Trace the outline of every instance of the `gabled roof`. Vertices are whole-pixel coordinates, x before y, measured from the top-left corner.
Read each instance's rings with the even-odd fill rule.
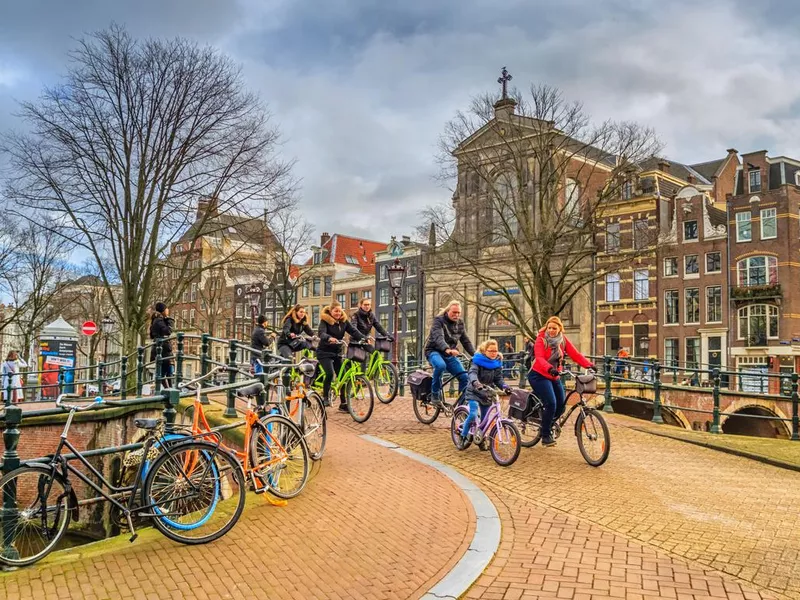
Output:
[[[716,176],[722,166],[728,158],[726,157],[720,159],[699,163],[690,166],[692,168],[706,179],[710,181],[715,176]]]
[[[327,252],[321,261],[325,264],[338,264],[358,267],[361,273],[374,274],[375,270],[374,255],[378,252],[385,250],[388,245],[384,242],[378,242],[334,233],[321,247]],[[306,262],[307,266],[313,263],[313,256]]]
[[[690,175],[696,179],[695,183],[710,185],[711,181],[701,173],[691,166],[673,161],[665,161],[669,163],[669,172],[661,172],[666,176],[670,176],[688,182]],[[658,164],[665,159],[657,157],[651,157],[639,163],[639,167],[644,171],[659,171]]]
[[[200,237],[208,236],[222,238],[236,242],[260,244],[279,244],[273,233],[261,217],[253,217],[228,213],[224,213],[210,216],[204,220],[198,218],[183,234],[177,242],[189,242]]]

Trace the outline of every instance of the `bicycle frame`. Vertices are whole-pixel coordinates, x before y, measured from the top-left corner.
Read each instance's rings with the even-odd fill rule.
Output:
[[[499,400],[495,399],[483,418],[478,421],[473,423],[472,427],[481,431],[481,437],[483,438],[487,437],[492,428],[495,427],[498,435],[503,435],[503,431],[500,425],[503,419],[501,406]],[[503,439],[503,443],[507,440]]]
[[[378,350],[372,352],[366,371],[366,376],[368,379],[372,379],[383,365],[389,362],[384,357],[382,352]]]

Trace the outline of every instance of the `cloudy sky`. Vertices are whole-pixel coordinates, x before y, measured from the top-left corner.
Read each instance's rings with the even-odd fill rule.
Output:
[[[382,239],[411,232],[420,208],[450,196],[432,177],[436,174],[435,144],[444,124],[473,94],[497,89],[496,78],[505,64],[520,88],[539,81],[560,87],[570,99],[581,100],[596,119],[633,119],[654,127],[667,145],[667,157],[686,163],[722,157],[729,146],[744,151],[765,148],[772,153],[800,157],[800,13],[794,0],[502,0],[405,0],[402,4],[384,0],[144,0],[111,3],[106,0],[0,1],[0,130],[13,126],[16,100],[34,98],[43,85],[57,81],[75,38],[116,21],[138,36],[186,36],[218,47],[241,63],[249,85],[267,101],[285,136],[285,153],[297,159],[297,174],[302,180],[304,209],[318,231],[327,230]]]

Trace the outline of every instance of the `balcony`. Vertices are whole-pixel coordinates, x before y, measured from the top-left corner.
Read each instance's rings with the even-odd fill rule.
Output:
[[[778,305],[782,299],[782,293],[781,284],[774,284],[759,285],[743,286],[733,286],[731,289],[731,297],[736,304],[744,304],[756,301],[771,301]]]

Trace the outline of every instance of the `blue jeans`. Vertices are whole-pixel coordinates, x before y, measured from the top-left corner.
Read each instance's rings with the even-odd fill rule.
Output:
[[[543,405],[543,411],[541,427],[542,438],[546,439],[551,437],[551,431],[554,421],[564,413],[566,400],[564,388],[560,379],[554,381],[535,372],[531,371],[528,376],[528,380],[534,393],[541,401]]]
[[[468,376],[463,366],[457,357],[449,355],[444,355],[436,350],[427,355],[428,362],[433,366],[433,372],[431,390],[432,395],[435,399],[440,397],[442,382],[442,376],[445,371],[457,377],[459,384],[459,396],[466,387],[468,382]]]
[[[468,418],[464,421],[462,429],[462,436],[466,437],[468,435],[471,425],[478,417],[478,413],[480,410],[480,418],[479,423],[483,420],[489,409],[489,405],[483,405],[475,400],[471,400],[468,402],[469,410]]]

